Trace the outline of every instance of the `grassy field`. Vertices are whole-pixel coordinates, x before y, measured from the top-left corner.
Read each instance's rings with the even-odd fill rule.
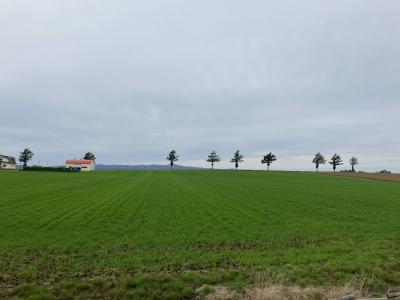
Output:
[[[182,299],[195,297],[194,290],[203,284],[223,284],[239,290],[252,285],[260,274],[279,274],[286,285],[316,286],[345,283],[357,276],[368,279],[371,288],[377,289],[400,284],[400,184],[396,183],[291,172],[211,171],[105,171],[83,174],[24,172],[0,172],[0,297],[14,297],[26,298],[30,296],[49,298],[93,297]]]

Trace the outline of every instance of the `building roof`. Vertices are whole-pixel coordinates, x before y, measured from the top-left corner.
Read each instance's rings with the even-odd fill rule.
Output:
[[[5,158],[9,161],[7,162],[11,164],[16,164],[16,161],[14,157],[12,157],[0,154],[0,160],[1,158],[3,162],[8,163],[4,161],[4,157]]]
[[[75,160],[66,160],[66,164],[91,164],[94,162],[91,160],[87,160],[81,159],[83,160],[79,160],[73,159]]]

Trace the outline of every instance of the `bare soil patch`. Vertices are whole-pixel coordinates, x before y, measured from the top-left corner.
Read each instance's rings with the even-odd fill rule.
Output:
[[[394,173],[361,173],[341,172],[336,173],[331,172],[327,173],[322,173],[320,174],[335,176],[350,177],[375,180],[389,181],[396,182],[400,182],[400,174]]]

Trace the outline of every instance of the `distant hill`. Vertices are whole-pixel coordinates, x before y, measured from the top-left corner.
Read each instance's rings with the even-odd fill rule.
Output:
[[[109,165],[97,164],[96,166],[96,170],[168,170],[170,169],[170,165],[158,165],[154,164],[150,165]],[[192,167],[188,166],[174,165],[173,168],[175,170],[187,170],[202,169],[204,168]]]

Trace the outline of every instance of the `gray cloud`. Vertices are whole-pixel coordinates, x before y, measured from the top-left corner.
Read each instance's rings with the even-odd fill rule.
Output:
[[[0,104],[3,110],[0,120],[1,152],[15,155],[26,145],[35,151],[35,160],[59,165],[66,158],[80,157],[87,150],[95,152],[100,163],[163,163],[166,151],[176,148],[183,158],[181,163],[205,166],[204,158],[213,148],[225,158],[219,166],[229,167],[229,158],[235,149],[240,149],[247,155],[243,167],[260,168],[259,160],[263,152],[275,151],[280,159],[275,167],[282,169],[312,169],[311,157],[318,150],[330,155],[337,151],[347,159],[354,154],[358,156],[363,169],[374,170],[385,168],[400,171],[400,144],[396,138],[400,122],[398,116],[400,109],[400,37],[398,23],[400,4],[397,0],[307,1],[198,1],[33,1],[4,0],[0,5]]]

